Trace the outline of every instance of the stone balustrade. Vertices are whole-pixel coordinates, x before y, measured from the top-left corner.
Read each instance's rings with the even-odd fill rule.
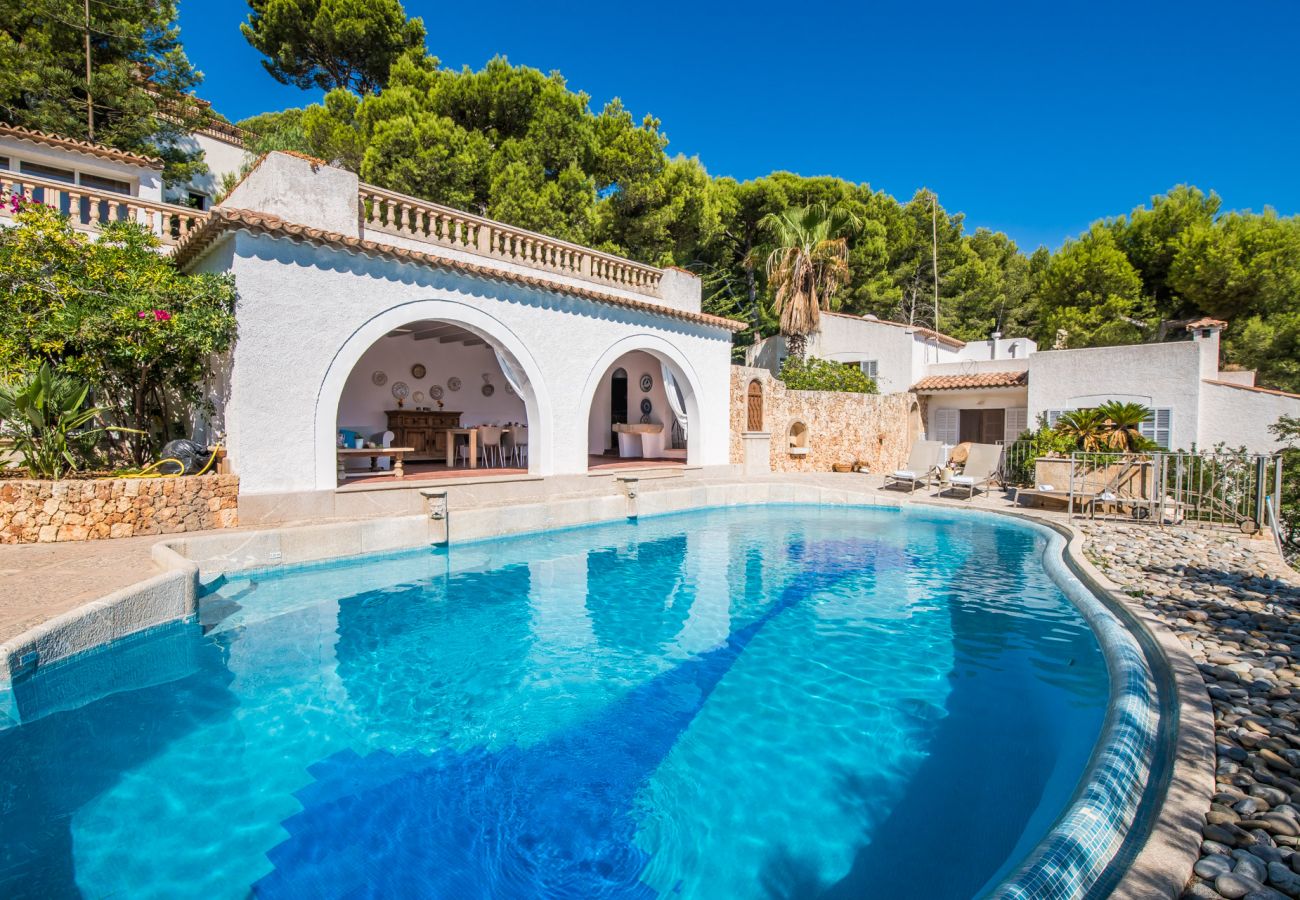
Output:
[[[504,261],[654,296],[658,296],[662,270],[427,201],[364,184],[360,188],[361,215],[366,229],[460,250]]]
[[[12,218],[15,212],[14,198],[51,206],[70,218],[74,227],[80,230],[94,230],[103,224],[114,221],[136,221],[158,236],[162,244],[169,246],[176,244],[207,219],[208,213],[187,207],[154,202],[137,197],[26,175],[0,173],[0,218]]]

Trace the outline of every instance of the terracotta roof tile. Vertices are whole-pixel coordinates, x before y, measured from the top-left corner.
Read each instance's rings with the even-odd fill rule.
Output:
[[[1203,383],[1214,385],[1227,387],[1254,392],[1291,398],[1300,399],[1300,394],[1293,393],[1251,385],[1246,385],[1228,381],[1209,379],[1203,379]]]
[[[52,134],[5,123],[0,123],[0,136],[7,136],[42,144],[114,161],[152,169],[161,169],[164,164],[161,159],[128,152],[96,143]]]
[[[1217,327],[1221,329],[1226,329],[1229,324],[1225,321],[1209,317],[1204,317],[1188,323],[1185,327],[1188,330],[1195,330],[1210,327]]]
[[[377,257],[467,273],[486,278],[516,283],[622,307],[734,331],[744,330],[749,324],[737,320],[672,308],[649,302],[630,299],[596,288],[581,287],[540,276],[528,276],[496,268],[325,231],[289,222],[269,214],[241,209],[215,207],[206,221],[187,236],[177,247],[174,258],[178,266],[184,267],[199,256],[222,233],[231,230],[244,230]]]
[[[1028,385],[1028,371],[1014,371],[1012,372],[985,372],[955,375],[936,375],[923,378],[912,387],[912,391],[923,392],[985,388],[1022,387]]]

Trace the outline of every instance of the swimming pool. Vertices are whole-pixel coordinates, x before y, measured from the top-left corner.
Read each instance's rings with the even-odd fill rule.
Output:
[[[1043,532],[1012,520],[922,510],[773,506],[703,511],[231,578],[203,600],[200,621],[161,628],[41,671],[14,689],[24,724],[0,732],[0,894],[42,896],[444,896],[707,897],[974,896],[1008,875],[1045,835],[1073,797],[1102,727],[1111,684],[1094,634],[1045,570]]]

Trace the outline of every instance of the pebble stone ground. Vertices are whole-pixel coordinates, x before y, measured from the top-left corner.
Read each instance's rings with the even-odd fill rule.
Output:
[[[1284,566],[1263,542],[1227,532],[1203,529],[1170,529],[1092,521],[1076,524],[1086,536],[1085,554],[1115,583],[1159,617],[1181,640],[1200,669],[1213,705],[1217,756],[1216,785],[1204,825],[1201,855],[1183,898],[1266,900],[1300,896],[1300,575]]]

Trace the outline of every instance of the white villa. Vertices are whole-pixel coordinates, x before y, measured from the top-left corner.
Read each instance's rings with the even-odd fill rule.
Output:
[[[1011,442],[1038,418],[1115,399],[1138,401],[1154,410],[1144,432],[1169,449],[1227,445],[1265,452],[1278,446],[1266,428],[1281,415],[1300,415],[1300,396],[1255,387],[1253,373],[1220,369],[1218,320],[1189,323],[1188,340],[1126,347],[1041,352],[1029,339],[1000,337],[967,343],[929,329],[827,312],[809,345],[811,355],[861,367],[899,400],[882,417],[843,428],[774,405],[751,385],[733,385],[730,336],[744,324],[702,313],[700,280],[683,270],[654,268],[360,182],[355,174],[293,153],[273,153],[261,159],[217,206],[211,204],[224,174],[240,171],[246,158],[239,129],[220,123],[190,138],[210,163],[211,174],[184,186],[163,186],[161,161],[86,142],[0,124],[0,190],[56,206],[90,234],[105,220],[130,218],[148,225],[185,270],[233,273],[239,293],[239,342],[210,385],[211,413],[195,424],[196,437],[226,448],[228,469],[239,476],[240,509],[250,518],[287,503],[297,515],[333,515],[350,475],[368,490],[393,471],[434,478],[482,465],[478,478],[578,476],[625,466],[727,467],[750,457],[740,446],[777,432],[776,453],[751,448],[762,472],[785,465],[828,468],[831,454],[851,459],[866,446],[879,467],[902,453],[921,431],[945,444]],[[786,351],[779,336],[750,348],[749,364],[777,372]],[[821,444],[787,451],[787,433]],[[734,423],[739,402],[749,403],[747,428]],[[403,452],[376,457],[361,451],[373,448]]]
[[[862,367],[863,371],[877,379],[881,393],[912,391],[922,399],[926,436],[952,445],[963,441],[1011,443],[1043,414],[1051,424],[1065,411],[1098,405],[1112,399],[1140,403],[1154,412],[1143,428],[1145,435],[1167,449],[1211,449],[1220,443],[1264,453],[1280,446],[1267,428],[1282,415],[1300,416],[1300,396],[1254,386],[1254,372],[1222,370],[1220,366],[1220,334],[1228,324],[1209,318],[1187,324],[1187,340],[1139,345],[1044,351],[1028,338],[1007,338],[995,333],[987,341],[965,342],[930,329],[880,319],[822,312],[820,331],[809,338],[808,355]],[[748,364],[777,372],[787,353],[784,339],[775,336],[757,344],[749,350]]]

